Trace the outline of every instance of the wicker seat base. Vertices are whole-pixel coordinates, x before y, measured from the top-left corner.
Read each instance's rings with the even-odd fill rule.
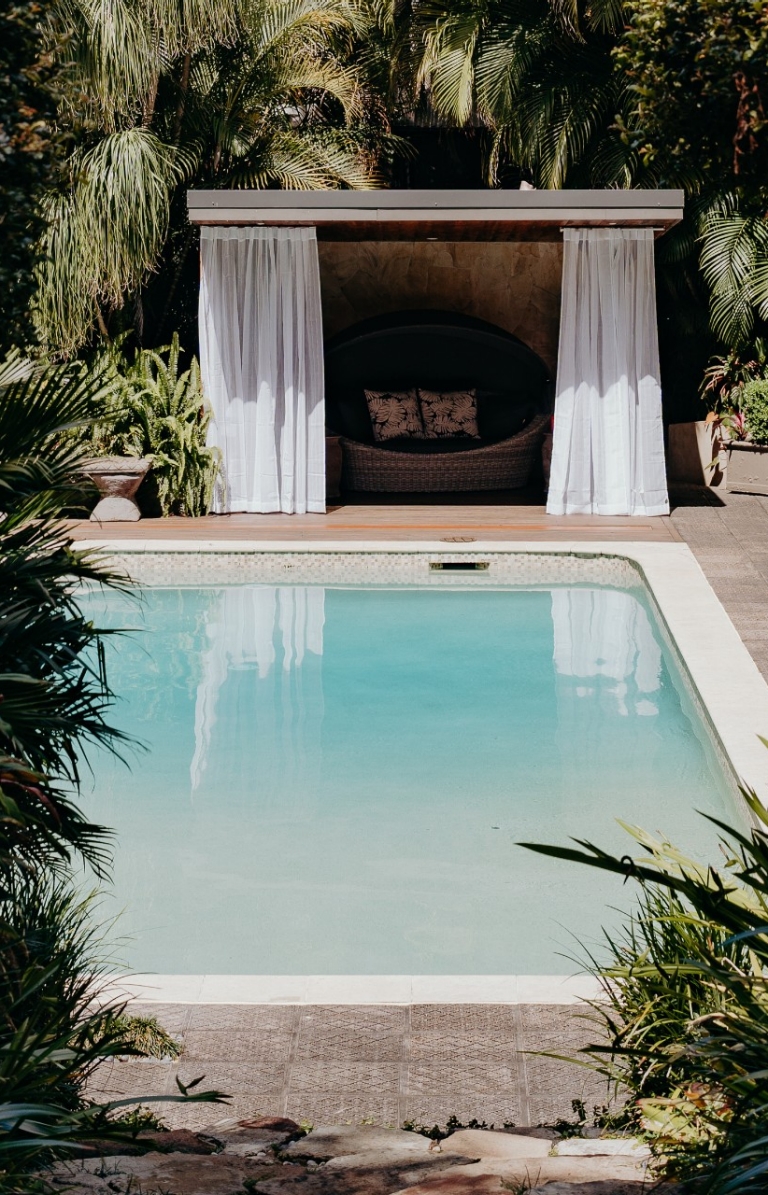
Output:
[[[469,491],[520,488],[528,483],[549,422],[549,416],[539,416],[515,436],[492,445],[449,453],[402,453],[344,438],[340,440],[343,455],[342,484],[345,489],[372,492],[436,492]]]

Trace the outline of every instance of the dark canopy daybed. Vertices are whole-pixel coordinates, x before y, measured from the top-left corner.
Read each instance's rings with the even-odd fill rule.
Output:
[[[426,492],[517,488],[528,482],[548,425],[553,387],[542,359],[517,338],[488,322],[456,313],[436,311],[404,311],[364,321],[338,335],[326,346],[326,421],[329,433],[340,435],[343,458],[342,485],[354,491]],[[475,390],[477,397],[478,439],[396,439],[376,444],[364,390],[400,390],[415,386],[434,391]]]

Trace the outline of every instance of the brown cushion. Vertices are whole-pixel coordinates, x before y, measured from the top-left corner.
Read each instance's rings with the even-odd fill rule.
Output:
[[[461,437],[475,439],[480,439],[477,418],[477,406],[475,389],[439,393],[419,388],[419,396],[425,437],[429,439]]]
[[[380,443],[398,437],[424,438],[424,431],[416,389],[396,392],[365,390],[365,394],[373,430],[374,440]]]

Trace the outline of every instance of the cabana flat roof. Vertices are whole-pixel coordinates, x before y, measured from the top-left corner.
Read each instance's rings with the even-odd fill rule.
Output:
[[[659,237],[683,218],[684,193],[680,190],[606,190],[467,190],[445,191],[391,190],[353,191],[204,190],[188,192],[189,221],[201,225],[315,226],[319,240],[493,240],[559,241],[563,227],[651,227]]]

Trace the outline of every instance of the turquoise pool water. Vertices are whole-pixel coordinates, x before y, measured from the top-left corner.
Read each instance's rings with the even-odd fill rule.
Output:
[[[118,699],[113,720],[147,746],[126,767],[98,756],[87,812],[117,830],[114,898],[125,961],[139,972],[253,974],[556,974],[573,970],[574,935],[591,945],[631,897],[618,881],[576,866],[545,860],[515,846],[518,839],[565,842],[570,834],[624,849],[628,841],[614,821],[619,818],[663,832],[703,858],[714,851],[715,833],[695,811],[738,818],[733,792],[641,591],[591,587],[517,588],[358,588],[243,584],[218,588],[148,588],[140,604],[119,595],[89,594],[86,604],[102,625],[136,628],[108,642],[108,668]]]

